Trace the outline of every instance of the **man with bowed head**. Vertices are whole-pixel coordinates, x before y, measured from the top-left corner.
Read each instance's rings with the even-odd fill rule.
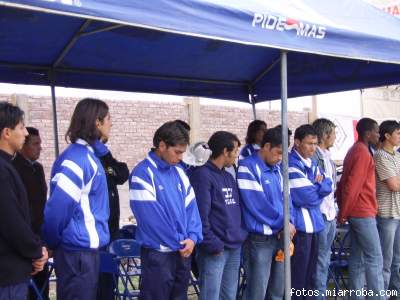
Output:
[[[130,176],[130,202],[133,213],[137,221],[136,239],[141,245],[141,268],[140,298],[156,300],[171,299],[186,299],[190,276],[191,256],[194,246],[202,240],[202,226],[196,202],[194,191],[185,172],[181,166],[180,162],[189,142],[188,131],[178,122],[172,121],[164,124],[156,130],[153,139],[154,148],[149,152],[148,156],[135,167]]]

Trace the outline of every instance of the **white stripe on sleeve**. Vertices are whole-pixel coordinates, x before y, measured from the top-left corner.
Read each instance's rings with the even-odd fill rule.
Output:
[[[238,179],[238,185],[239,189],[252,190],[263,192],[263,189],[261,185],[257,182],[253,180],[242,179]]]
[[[79,203],[81,199],[82,191],[73,181],[64,174],[62,173],[58,173],[53,177],[52,181],[57,183],[57,186],[60,188],[68,195],[74,200]]]

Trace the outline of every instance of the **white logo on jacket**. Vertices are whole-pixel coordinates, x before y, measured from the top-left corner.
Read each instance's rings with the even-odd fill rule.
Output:
[[[225,201],[226,205],[231,205],[236,204],[235,199],[233,197],[233,189],[231,188],[222,188],[222,192],[224,193]]]

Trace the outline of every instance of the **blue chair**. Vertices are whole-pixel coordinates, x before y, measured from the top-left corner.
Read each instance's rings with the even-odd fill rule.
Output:
[[[119,235],[120,239],[135,239],[136,233],[137,225],[131,224],[130,225],[126,225],[119,229]]]
[[[140,246],[134,239],[118,239],[111,243],[108,250],[109,254],[113,255],[113,260],[116,266],[116,270],[113,270],[114,266],[111,265],[111,270],[116,272],[114,273],[115,282],[115,289],[114,294],[117,299],[138,299],[139,295],[140,277],[141,273],[140,256]]]
[[[331,280],[333,281],[335,288],[337,292],[341,289],[347,289],[347,277],[344,272],[344,271],[348,269],[348,263],[350,244],[349,245],[350,235],[350,231],[348,230],[338,232],[336,239],[332,248],[331,260],[329,268],[328,281]]]

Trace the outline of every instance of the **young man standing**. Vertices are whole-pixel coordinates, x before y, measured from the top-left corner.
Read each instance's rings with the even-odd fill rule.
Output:
[[[312,290],[314,286],[313,280],[316,269],[319,245],[318,238],[319,234],[324,228],[324,221],[320,210],[320,206],[324,198],[332,192],[332,180],[324,175],[320,170],[316,161],[312,160],[317,147],[317,134],[314,128],[310,125],[306,124],[297,128],[294,135],[294,146],[289,155],[289,179],[290,189],[293,205],[293,210],[297,233],[294,238],[295,251],[291,263],[292,288],[297,291],[304,290]],[[295,299],[305,299],[306,295],[296,296]]]
[[[382,148],[376,151],[374,157],[376,166],[376,170],[378,213],[377,222],[383,257],[383,272],[384,286],[385,290],[396,290],[399,296],[400,290],[400,276],[399,272],[400,268],[400,153],[394,149],[400,145],[400,124],[394,120],[389,120],[381,123],[379,128],[380,140],[382,143]]]
[[[30,276],[42,270],[47,260],[47,250],[41,244],[40,238],[34,234],[31,228],[31,224],[28,199],[23,182],[12,164],[12,158],[24,145],[25,138],[28,134],[23,121],[23,112],[17,107],[6,102],[0,102],[0,189],[1,193],[0,212],[0,299],[5,299],[26,300],[28,293],[28,287]]]
[[[88,98],[79,101],[72,116],[70,125],[66,135],[72,143],[67,148],[57,159],[53,165],[50,186],[50,196],[45,208],[43,232],[44,238],[50,248],[54,250],[55,269],[57,277],[57,299],[80,299],[90,300],[95,299],[99,274],[99,256],[98,249],[108,244],[109,240],[108,220],[109,216],[109,209],[107,185],[105,173],[100,161],[95,154],[93,148],[100,139],[108,138],[110,133],[111,125],[109,110],[107,104],[100,100]]]
[[[284,225],[282,176],[279,165],[282,158],[282,139],[281,128],[273,128],[266,131],[261,142],[261,149],[257,152],[239,162],[238,177],[238,185],[242,201],[241,202],[245,227],[249,234],[244,246],[244,263],[247,279],[247,285],[245,291],[245,299],[251,300],[264,299],[266,295],[270,299],[278,300],[283,298],[284,292],[284,267],[283,262],[276,259],[277,251],[283,248],[283,241],[280,236]],[[295,227],[290,223],[291,239],[295,233]]]
[[[199,269],[200,295],[200,300],[236,299],[237,286],[241,254],[241,246],[246,237],[246,233],[242,227],[241,214],[238,189],[234,178],[223,168],[232,166],[237,159],[240,142],[238,138],[230,132],[218,131],[211,136],[208,142],[208,146],[212,152],[211,157],[206,164],[194,170],[189,178],[194,189],[202,223],[203,235],[203,241],[196,250],[196,256]]]
[[[30,210],[32,229],[36,235],[41,236],[41,227],[43,223],[43,214],[47,196],[47,188],[43,166],[38,161],[42,149],[41,146],[41,140],[38,129],[31,127],[27,127],[28,135],[26,138],[22,149],[18,152],[13,160],[13,164],[19,174],[26,189]],[[49,286],[47,281],[49,276],[47,266],[42,271],[33,276],[34,282],[40,291],[44,285],[46,287],[42,295],[43,299],[48,299]],[[29,293],[29,299],[35,300],[37,296],[33,288],[30,288]]]
[[[164,124],[156,131],[153,140],[154,148],[149,152],[148,157],[137,165],[132,172],[130,178],[130,201],[132,210],[137,222],[136,240],[142,245],[141,255],[142,270],[140,288],[140,298],[156,300],[169,299],[186,299],[190,276],[191,254],[196,243],[201,242],[202,238],[201,220],[199,214],[193,189],[186,174],[179,164],[186,149],[189,141],[188,131],[178,122],[171,121]]]
[[[363,118],[357,123],[356,128],[358,135],[358,140],[349,150],[344,160],[344,164],[343,173],[337,191],[337,197],[339,208],[338,222],[341,223],[348,221],[350,225],[351,243],[349,261],[349,288],[356,291],[361,290],[364,286],[364,278],[366,278],[367,288],[375,294],[368,299],[384,299],[384,297],[379,295],[380,291],[384,289],[382,272],[383,264],[382,254],[376,222],[377,209],[376,190],[375,167],[374,161],[369,149],[369,145],[376,145],[379,140],[379,127],[375,120],[368,118]],[[353,299],[360,298],[353,295]]]
[[[317,134],[318,144],[315,154],[313,155],[313,159],[317,162],[320,169],[326,176],[332,179],[332,192],[323,198],[320,208],[324,222],[324,229],[318,233],[318,244],[319,242],[318,256],[316,270],[314,278],[315,287],[319,292],[318,299],[324,299],[323,295],[324,295],[327,288],[327,281],[331,252],[331,248],[336,232],[336,212],[334,192],[336,184],[336,167],[333,161],[329,150],[334,144],[336,136],[335,130],[336,126],[332,121],[324,118],[319,118],[313,122],[313,126]]]

